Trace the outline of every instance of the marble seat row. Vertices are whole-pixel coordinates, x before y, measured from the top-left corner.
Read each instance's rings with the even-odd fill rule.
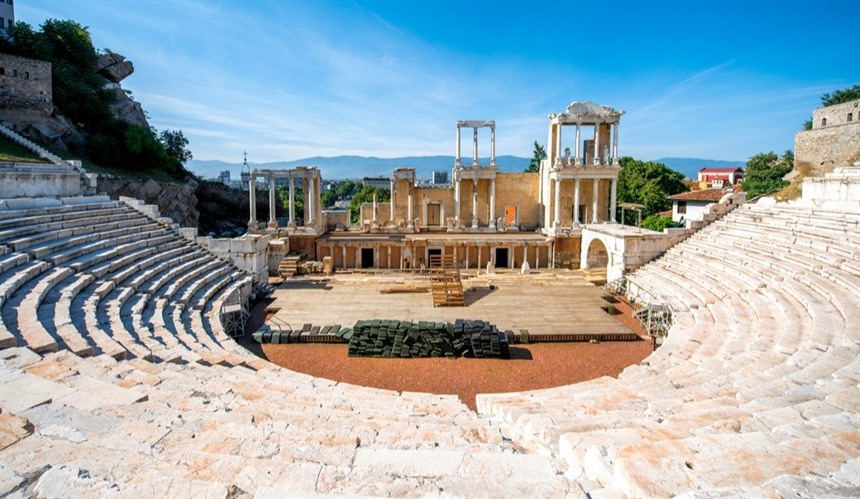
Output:
[[[211,331],[191,331],[191,313],[207,307],[207,303],[195,303],[193,310],[186,306],[194,295],[214,297],[204,291],[211,286],[216,290],[243,282],[243,274],[228,263],[213,257],[163,224],[152,220],[126,205],[100,198],[73,204],[4,211],[0,216],[0,237],[4,250],[0,262],[0,348],[24,345],[37,352],[68,350],[79,356],[106,354],[114,358],[139,357],[155,361],[168,360],[172,362],[201,361],[201,356],[193,352],[199,348],[209,358],[214,350],[223,355],[217,359],[221,362],[230,355],[215,341],[198,345],[195,333],[202,339],[214,337]],[[194,322],[196,326],[209,327],[209,323]]]
[[[844,478],[842,469],[857,469],[856,449],[843,438],[860,427],[860,397],[856,397],[860,348],[858,267],[843,264],[860,242],[858,215],[817,210],[814,216],[804,216],[805,209],[792,205],[783,214],[779,205],[763,207],[751,206],[740,208],[671,249],[664,256],[636,271],[629,280],[672,304],[676,318],[663,345],[640,365],[627,368],[617,379],[605,378],[576,385],[577,390],[553,390],[478,396],[478,412],[503,425],[513,435],[535,447],[550,449],[570,466],[566,472],[585,489],[615,495],[646,496],[672,495],[678,491],[772,491],[768,478],[792,476],[845,491],[860,484]],[[817,459],[795,459],[794,452]]]

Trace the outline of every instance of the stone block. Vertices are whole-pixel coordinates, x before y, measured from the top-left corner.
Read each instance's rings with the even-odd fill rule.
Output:
[[[384,471],[388,473],[405,476],[422,477],[437,477],[452,474],[457,472],[464,460],[464,453],[460,451],[432,450],[370,449],[359,448],[356,453],[354,468],[366,468],[376,471]]]

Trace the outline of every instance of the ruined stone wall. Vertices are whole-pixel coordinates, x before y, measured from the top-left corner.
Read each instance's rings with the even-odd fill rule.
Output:
[[[495,217],[504,217],[506,206],[517,206],[519,225],[528,228],[533,228],[539,226],[539,201],[538,196],[540,179],[537,172],[528,173],[498,173],[496,180]]]
[[[819,176],[832,171],[834,167],[850,165],[855,161],[860,160],[860,122],[856,122],[798,132],[795,136],[795,164],[798,170],[802,170],[808,176]]]
[[[46,117],[50,115],[53,109],[51,64],[44,61],[0,53],[0,120],[17,118],[22,113],[32,113]]]
[[[820,108],[814,110],[812,124],[814,130],[817,129],[860,122],[860,99],[844,103]]]
[[[192,181],[183,184],[161,183],[150,179],[144,182],[110,178],[100,178],[98,182],[98,191],[106,194],[114,199],[124,196],[142,200],[146,203],[157,205],[162,216],[169,217],[183,227],[198,227],[199,221],[199,213],[197,209],[196,182]]]

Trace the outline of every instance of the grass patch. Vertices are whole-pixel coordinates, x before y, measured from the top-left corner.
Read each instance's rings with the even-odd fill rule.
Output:
[[[46,161],[26,148],[18,144],[13,142],[5,137],[0,137],[0,161],[9,162],[32,163],[43,163]]]

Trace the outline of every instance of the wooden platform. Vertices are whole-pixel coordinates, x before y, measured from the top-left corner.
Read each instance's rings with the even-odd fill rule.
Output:
[[[450,307],[452,306],[461,307],[465,306],[463,288],[458,267],[453,255],[432,255],[430,259],[432,294],[434,307]]]
[[[435,307],[425,293],[408,293],[382,294],[395,286],[426,285],[427,277],[396,273],[356,274],[337,274],[330,278],[295,277],[282,283],[272,295],[275,301],[268,306],[278,310],[276,318],[299,328],[303,323],[334,324],[350,327],[359,320],[382,317],[394,320],[430,321],[483,320],[494,324],[501,330],[529,330],[531,342],[550,341],[627,340],[636,334],[618,320],[601,309],[606,303],[601,297],[603,290],[585,281],[580,272],[563,270],[551,271],[542,270],[525,276],[513,271],[499,271],[490,277],[484,274],[464,276],[464,307]]]

